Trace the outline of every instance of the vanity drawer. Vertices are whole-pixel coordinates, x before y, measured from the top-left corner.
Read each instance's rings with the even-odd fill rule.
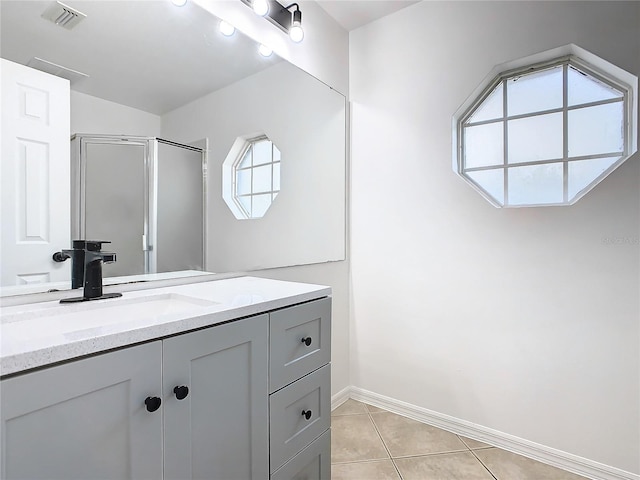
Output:
[[[331,431],[328,430],[283,466],[271,476],[271,480],[331,480],[330,462],[331,448],[330,435]]]
[[[330,365],[326,365],[270,396],[270,448],[271,472],[274,472],[296,454],[327,430],[330,426]]]
[[[331,298],[325,298],[316,301],[281,310],[270,314],[270,392],[273,392],[291,383],[310,372],[330,362],[331,324]]]

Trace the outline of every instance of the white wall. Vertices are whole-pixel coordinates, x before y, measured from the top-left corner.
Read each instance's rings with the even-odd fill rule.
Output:
[[[451,171],[451,116],[494,65],[572,42],[640,76],[640,3],[636,2],[423,2],[350,33],[350,95],[352,102],[352,357],[352,382],[355,386],[631,472],[640,473],[640,350],[639,157],[637,153],[574,206],[518,209],[495,209]]]
[[[71,133],[128,135],[139,136],[160,136],[160,116],[72,90],[71,95]]]

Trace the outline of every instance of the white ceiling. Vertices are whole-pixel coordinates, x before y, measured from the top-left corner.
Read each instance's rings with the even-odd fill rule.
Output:
[[[218,20],[191,1],[181,8],[173,6],[168,0],[136,0],[64,0],[65,4],[88,15],[69,31],[40,16],[54,0],[0,0],[0,57],[26,65],[34,56],[90,76],[72,83],[73,90],[160,115],[257,72],[281,60],[275,54],[266,59],[258,54],[255,42],[237,32],[233,37],[224,37],[218,33]]]
[[[267,59],[258,55],[255,43],[240,33],[228,38],[219,34],[217,19],[191,1],[183,8],[174,7],[168,0],[64,0],[65,4],[88,15],[69,31],[41,17],[45,10],[55,2],[51,0],[0,0],[0,57],[25,65],[35,57],[85,74],[89,77],[71,82],[73,90],[160,115],[246,77],[280,61],[275,55]],[[417,0],[319,0],[318,4],[346,29],[351,30],[413,4]]]
[[[412,4],[418,3],[419,0],[316,0],[319,5],[344,28],[348,31],[350,31],[404,8]]]

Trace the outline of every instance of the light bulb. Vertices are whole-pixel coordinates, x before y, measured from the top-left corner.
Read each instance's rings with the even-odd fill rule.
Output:
[[[263,44],[262,43],[259,47],[259,52],[262,56],[267,57],[269,57],[273,52],[273,50],[269,47]]]
[[[302,41],[304,37],[304,32],[301,26],[302,17],[302,13],[298,7],[293,13],[292,21],[291,25],[289,29],[289,35],[292,41],[298,43]]]
[[[260,16],[264,16],[268,14],[269,8],[269,1],[267,0],[252,0],[252,6],[255,13]]]
[[[180,7],[184,6],[187,2],[187,0],[171,0],[174,5]]]
[[[294,23],[289,29],[289,35],[292,41],[298,43],[302,41],[304,37],[304,32],[302,28],[298,23],[296,26],[295,21]]]
[[[221,20],[219,25],[219,29],[221,33],[225,36],[229,36],[233,35],[235,31],[235,27],[227,22],[223,20]]]

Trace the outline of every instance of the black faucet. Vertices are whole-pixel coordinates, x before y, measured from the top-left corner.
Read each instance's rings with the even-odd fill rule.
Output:
[[[116,261],[116,254],[111,252],[101,252],[102,244],[111,242],[105,241],[83,240],[73,240],[73,250],[63,250],[54,254],[53,259],[58,262],[66,260],[68,258],[72,258],[72,288],[84,287],[83,296],[81,297],[62,299],[60,303],[73,303],[77,302],[118,297],[123,295],[120,293],[103,294],[102,277],[102,263],[112,263]]]

